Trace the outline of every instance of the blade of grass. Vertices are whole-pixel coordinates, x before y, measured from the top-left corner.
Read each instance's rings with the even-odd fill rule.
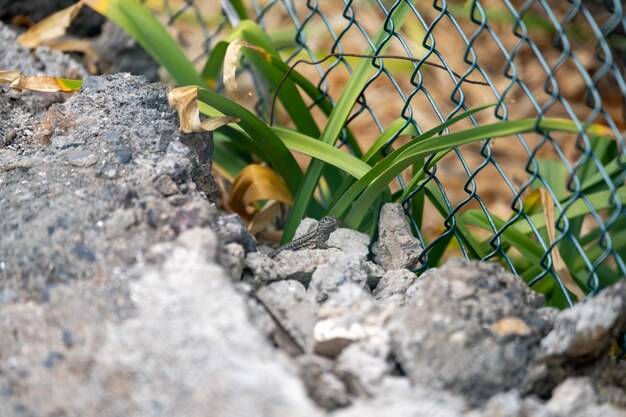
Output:
[[[417,162],[421,158],[435,152],[446,151],[461,145],[484,140],[486,138],[493,138],[510,136],[520,133],[535,132],[537,127],[537,119],[525,119],[514,121],[507,121],[476,127],[459,132],[433,137],[417,142],[411,141],[404,145],[381,161],[353,185],[329,211],[336,217],[342,217],[352,203],[352,208],[346,217],[348,227],[358,226],[377,194],[383,191],[392,179],[413,163]],[[578,132],[574,122],[558,119],[544,119],[540,121],[539,128],[545,130],[556,130],[568,132]]]
[[[339,136],[362,90],[368,81],[371,73],[375,69],[370,60],[362,60],[350,77],[330,116],[320,137],[321,142],[333,145]],[[293,236],[298,225],[306,212],[322,172],[323,163],[319,161],[313,161],[307,170],[300,188],[294,199],[295,203],[291,209],[284,229],[283,242],[290,240]],[[398,31],[411,10],[413,1],[405,3],[396,3],[396,7],[389,11],[389,20]],[[381,53],[388,47],[391,37],[390,28],[382,27],[373,38],[373,45],[377,46],[375,51],[368,47],[364,54]]]
[[[236,15],[239,20],[244,20],[248,18],[246,10],[244,4],[239,0],[220,0],[222,4],[222,9],[227,13],[235,12]],[[236,18],[233,16],[228,18],[232,22]]]
[[[314,102],[318,102],[319,108],[328,115],[332,110],[332,106],[328,98],[323,95],[321,91],[302,76],[291,69],[280,57],[263,30],[255,22],[243,21],[227,39],[231,40],[238,38],[244,39],[255,47],[243,46],[244,54],[260,72],[274,92],[280,86],[280,90],[276,97],[280,100],[299,131],[310,136],[319,137],[320,132],[308,107],[304,103],[296,86],[300,86],[303,90]],[[331,191],[337,190],[344,177],[342,172],[331,167],[326,167],[325,177]],[[357,143],[353,136],[348,132],[347,137],[348,144],[359,153]],[[290,74],[288,78],[284,78],[286,74]],[[320,96],[324,98],[320,102]],[[272,113],[270,119],[274,117]]]
[[[298,132],[286,128],[274,127],[272,129],[288,148],[314,158],[318,159],[334,166],[358,179],[367,173],[371,168],[368,164],[353,156],[321,141]]]
[[[424,140],[443,132],[447,128],[457,123],[462,120],[471,116],[478,112],[499,104],[497,101],[473,108],[445,121],[434,128],[427,131],[420,135],[418,135],[415,127],[408,123],[406,119],[400,118],[393,121],[376,140],[366,153],[362,159],[371,164],[373,159],[380,151],[388,141],[397,136],[408,135],[414,136],[416,141]],[[384,156],[379,154],[379,157]]]
[[[448,127],[480,111],[496,105],[499,103],[490,103],[485,105],[476,107],[452,118],[432,129],[418,136],[413,125],[408,125],[404,119],[400,118],[391,123],[378,138],[362,159],[371,164],[379,159],[377,158],[383,155],[378,153],[385,143],[397,134],[400,129],[403,129],[398,135],[412,134],[416,137],[411,141],[416,143],[430,138],[446,129]],[[419,172],[422,170],[414,170],[414,176],[406,186],[401,196],[398,200],[403,201],[417,187],[417,183],[424,178],[424,172]],[[329,207],[333,207],[350,186],[355,182],[352,178],[347,178],[339,189]],[[449,151],[437,156],[431,161],[433,165],[446,155]]]
[[[615,184],[619,184],[623,181],[626,170],[626,163],[620,161],[619,156],[604,166],[605,175],[598,171],[582,183],[580,191],[587,192],[597,187],[606,187],[605,176],[611,178]]]
[[[225,41],[220,41],[213,47],[201,72],[201,77],[211,89],[216,89],[218,82],[218,78],[222,68],[227,48],[229,43]]]
[[[236,147],[242,155],[245,154],[257,156],[261,161],[269,162],[264,152],[254,140],[250,138],[246,132],[236,125],[227,125],[219,128],[216,132],[218,132],[225,137],[227,137],[232,147]],[[248,158],[251,162],[249,155]]]
[[[507,228],[499,234],[500,238],[514,247],[527,259],[534,263],[539,263],[540,260],[544,253],[543,249],[533,240],[515,229]],[[471,210],[463,213],[460,217],[463,219],[463,224],[476,226],[493,233],[492,224],[498,230],[502,230],[505,224],[504,220],[492,214],[490,216],[491,223],[483,211],[479,210]]]
[[[282,80],[283,74],[272,63],[272,56],[276,62],[282,60],[268,36],[258,24],[249,20],[243,20],[228,37],[226,41],[231,41],[235,39],[242,39],[249,43],[261,48],[267,53],[263,56],[259,52],[244,48],[242,52],[261,74],[269,86],[271,90],[276,90],[278,83]],[[293,81],[287,80],[277,95],[299,131],[310,136],[319,137],[320,131],[308,108],[302,99]]]
[[[254,46],[261,48],[264,52],[250,48],[244,48],[242,52],[253,65],[267,83],[271,91],[276,91],[277,87],[283,80],[284,72],[271,62],[280,62],[281,58],[267,35],[257,23],[246,19],[240,23],[226,40],[242,39]],[[289,115],[291,120],[300,132],[313,137],[319,137],[320,131],[308,107],[304,102],[292,79],[287,79],[278,93],[278,98]],[[343,178],[343,173],[333,168],[329,168],[329,173],[326,178],[331,189],[336,189]],[[317,210],[318,205],[312,204],[312,214],[318,217],[322,215],[321,211]]]
[[[292,195],[295,195],[302,177],[302,171],[287,148],[271,129],[253,114],[243,107],[212,91],[202,88],[198,88],[198,100],[205,103],[223,113],[240,119],[239,125],[247,133],[249,137],[256,141],[258,145],[279,175],[284,179]]]

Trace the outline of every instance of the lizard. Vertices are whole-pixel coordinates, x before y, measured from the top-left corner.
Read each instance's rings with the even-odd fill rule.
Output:
[[[325,244],[331,233],[335,231],[338,227],[338,221],[335,217],[329,216],[325,216],[320,220],[316,229],[296,239],[273,250],[268,256],[273,258],[283,251],[288,250],[313,249],[313,248],[324,249],[330,248]]]

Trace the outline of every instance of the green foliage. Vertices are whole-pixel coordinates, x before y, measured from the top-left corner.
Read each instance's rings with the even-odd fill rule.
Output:
[[[240,2],[231,2],[240,20],[227,37],[215,46],[201,71],[197,72],[164,29],[143,5],[136,0],[118,0],[108,2],[108,9],[101,12],[128,31],[170,74],[178,85],[197,84],[201,112],[208,116],[230,115],[242,120],[236,125],[223,126],[216,133],[215,164],[232,178],[254,158],[266,162],[282,177],[294,198],[285,227],[283,240],[289,240],[303,217],[330,214],[339,217],[347,226],[374,233],[379,208],[386,201],[404,201],[415,189],[421,191],[413,197],[413,216],[420,221],[426,200],[445,218],[450,212],[441,193],[431,182],[424,183],[426,159],[432,166],[456,147],[492,139],[508,140],[516,134],[555,131],[579,133],[578,127],[570,121],[551,119],[531,119],[507,121],[450,132],[461,121],[496,104],[491,103],[469,110],[420,135],[410,121],[398,119],[389,124],[369,149],[361,150],[346,124],[359,96],[375,70],[370,59],[362,59],[356,67],[334,107],[313,84],[283,61],[270,37],[254,22],[246,19],[245,9]],[[556,192],[555,198],[567,215],[571,237],[560,241],[558,248],[573,277],[584,290],[589,291],[583,278],[587,267],[575,254],[573,239],[583,242],[592,262],[604,255],[596,243],[603,234],[599,227],[583,232],[582,222],[587,214],[600,210],[609,210],[626,200],[626,192],[622,187],[616,195],[606,188],[606,173],[616,178],[624,173],[611,140],[601,136],[602,130],[592,125],[587,132],[596,150],[603,155],[603,172],[590,162],[580,168],[578,178],[588,199],[584,202],[567,190],[565,174],[557,165],[544,160],[539,164],[543,180]],[[542,272],[541,260],[551,243],[547,237],[544,212],[540,206],[533,212],[509,222],[475,209],[456,215],[455,229],[466,252],[472,257],[480,259],[488,256],[492,250],[490,241],[479,238],[473,230],[483,229],[492,234],[497,231],[518,273],[528,281]],[[268,96],[276,95],[295,128],[271,126],[271,121],[263,120],[236,103],[206,88],[217,85],[230,42],[241,39],[260,49],[243,47],[242,54],[256,73],[262,77]],[[373,37],[376,49],[366,48],[365,55],[381,55],[389,44],[391,28],[384,27]],[[392,11],[393,30],[399,30],[411,9],[409,2],[403,2]],[[440,260],[453,239],[450,232],[430,252],[431,260]],[[555,281],[543,280],[536,288],[548,294],[557,306],[564,302],[557,297]],[[408,172],[412,174],[404,190],[393,194],[390,186],[397,176]],[[614,247],[626,256],[626,232],[610,232]],[[306,95],[327,118],[323,126],[318,126],[302,94]],[[400,136],[409,136],[408,142],[386,155],[381,152],[386,143]],[[306,172],[302,172],[290,151],[302,153],[312,158]],[[343,134],[347,139],[354,155],[347,154],[333,146]],[[616,272],[603,266],[604,285],[614,281]],[[321,183],[325,200],[315,192]]]

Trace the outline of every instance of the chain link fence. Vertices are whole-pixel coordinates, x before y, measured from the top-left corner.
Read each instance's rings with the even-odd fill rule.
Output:
[[[533,0],[523,1],[493,0],[414,2],[410,18],[398,32],[389,16],[402,0],[317,1],[313,0],[244,1],[249,18],[259,23],[274,41],[289,64],[301,59],[316,61],[328,54],[340,54],[337,59],[314,65],[300,65],[296,69],[317,82],[322,95],[336,99],[359,58],[340,55],[362,53],[368,45],[377,50],[371,37],[382,26],[388,34],[389,54],[410,57],[412,61],[370,59],[375,72],[362,93],[347,125],[363,144],[373,140],[391,120],[401,116],[421,133],[471,108],[494,101],[498,105],[469,119],[467,127],[503,120],[554,117],[572,120],[580,131],[577,135],[537,132],[459,148],[427,170],[427,181],[401,202],[424,249],[417,272],[433,266],[445,249],[466,257],[477,257],[468,248],[463,236],[468,227],[484,239],[482,259],[498,261],[536,287],[547,281],[559,286],[568,303],[573,304],[563,281],[569,273],[593,295],[604,286],[626,276],[626,223],[623,186],[626,175],[624,152],[625,111],[626,18],[621,0],[557,1]],[[240,19],[231,1],[189,1],[183,2],[165,1],[170,26],[185,18],[194,20],[202,34],[202,51],[197,51],[196,61],[202,63],[212,48]],[[525,229],[538,250],[536,259],[513,259],[511,245],[520,229]],[[254,108],[267,120],[269,97],[261,80],[251,79],[259,99]],[[611,131],[612,140],[598,141],[584,133],[590,124],[599,124]],[[424,202],[424,210],[416,213],[411,207],[425,193],[438,194],[440,208]],[[554,233],[550,233],[544,207],[554,201]],[[468,212],[483,220],[480,227],[461,216]],[[387,150],[404,140],[398,136],[385,145]],[[405,187],[404,178],[398,178],[397,187]],[[540,199],[538,188],[548,191]]]

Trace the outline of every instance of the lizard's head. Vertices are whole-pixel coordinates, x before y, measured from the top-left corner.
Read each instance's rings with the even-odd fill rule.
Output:
[[[336,230],[338,226],[338,220],[334,217],[330,216],[326,216],[321,219],[320,220],[318,224],[318,230],[321,232],[329,234]]]

